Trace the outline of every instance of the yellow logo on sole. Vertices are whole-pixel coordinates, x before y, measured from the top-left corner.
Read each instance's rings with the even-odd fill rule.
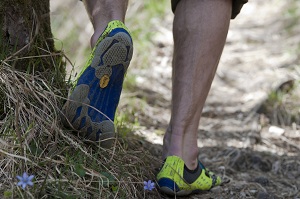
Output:
[[[102,76],[100,80],[100,84],[99,82],[100,86],[100,88],[104,88],[107,87],[108,83],[109,83],[110,77],[106,74]]]

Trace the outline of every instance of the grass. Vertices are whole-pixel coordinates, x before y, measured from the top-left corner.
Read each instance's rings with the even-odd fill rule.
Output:
[[[143,181],[155,179],[154,168],[161,162],[149,152],[144,150],[146,141],[132,133],[139,124],[135,116],[136,107],[126,109],[125,107],[119,109],[116,121],[118,136],[113,147],[109,149],[101,148],[99,144],[85,142],[70,130],[64,129],[61,123],[61,108],[65,101],[68,87],[61,87],[52,84],[52,77],[58,76],[57,71],[52,74],[33,74],[12,70],[10,65],[0,62],[0,93],[2,102],[0,119],[0,198],[159,198],[159,193],[155,190],[149,193],[143,189]],[[158,19],[164,15],[168,1],[151,0],[144,2],[130,3],[132,7],[137,6],[138,10],[142,12],[142,19],[136,20],[136,16],[128,16],[128,24],[131,28],[135,47],[135,54],[133,62],[134,67],[138,66],[139,68],[148,67],[151,60],[144,52],[151,51],[153,44],[150,40],[154,34],[155,26],[154,19]],[[72,68],[78,59],[85,60],[89,51],[88,45],[78,48],[70,57],[68,53],[78,38],[75,26],[71,31],[66,31],[65,40],[56,40],[56,46],[62,50],[66,49],[68,57],[73,63]],[[23,189],[17,185],[17,175],[22,175],[23,171],[34,176],[34,186]],[[135,76],[129,72],[124,87],[126,91],[136,84]],[[65,24],[54,23],[54,33]],[[128,106],[135,103],[129,100]],[[6,55],[1,54],[3,61]],[[75,59],[78,54],[82,55]]]
[[[2,107],[1,105],[0,129],[0,198],[159,198],[158,191],[146,192],[143,188],[143,181],[155,179],[154,169],[160,161],[149,152],[144,150],[146,141],[134,135],[133,130],[140,125],[135,116],[135,108],[127,109],[119,109],[116,119],[118,138],[111,149],[101,148],[99,144],[84,141],[71,131],[62,127],[61,120],[62,115],[60,110],[66,99],[66,92],[69,87],[60,87],[53,85],[51,79],[57,75],[57,71],[50,75],[40,74],[32,74],[12,70],[10,65],[0,62],[0,88]],[[151,59],[143,52],[151,50],[153,44],[151,40],[155,25],[153,20],[163,16],[166,9],[167,1],[152,0],[144,2],[131,3],[132,7],[137,6],[138,10],[143,12],[142,19],[136,20],[134,16],[129,16],[128,23],[132,30],[132,35],[135,42],[135,54],[133,64],[141,68],[149,66]],[[76,26],[71,31],[67,31],[66,40],[56,40],[56,47],[63,49],[71,49],[76,41]],[[17,175],[22,175],[23,171],[34,176],[34,185],[24,190],[17,185]],[[84,60],[89,51],[88,45],[79,48],[69,57],[75,64],[78,59]],[[124,86],[126,91],[135,85],[135,76],[129,73]],[[54,33],[65,24],[54,23]],[[75,58],[80,52],[82,57]],[[129,106],[135,102],[127,102]],[[5,55],[1,55],[3,61]],[[68,81],[71,83],[72,77]]]
[[[86,143],[69,130],[63,128],[60,122],[61,115],[60,111],[64,100],[61,92],[62,88],[52,88],[46,77],[36,76],[12,70],[9,66],[1,65],[1,80],[6,82],[0,88],[4,94],[5,110],[5,116],[1,122],[0,132],[1,136],[0,141],[0,197],[9,198],[144,198],[146,193],[143,189],[143,180],[154,179],[152,161],[159,161],[148,152],[142,150],[140,138],[134,136],[132,126],[126,123],[126,117],[122,117],[118,125],[119,136],[112,149],[103,149],[96,143]],[[34,176],[34,186],[23,190],[17,186],[16,175],[22,175],[23,171]]]
[[[294,124],[299,124],[300,120],[300,112],[299,95],[300,91],[299,87],[299,83],[295,84],[292,88],[291,87],[289,92],[280,89],[276,91],[272,91],[269,96],[260,109],[259,112],[265,114],[269,119],[271,124],[281,126],[290,126]]]
[[[97,143],[86,143],[69,130],[63,128],[61,124],[61,108],[65,100],[67,88],[56,87],[51,84],[52,78],[56,78],[55,73],[49,76],[38,74],[33,75],[25,72],[19,72],[12,70],[10,65],[0,62],[1,81],[6,82],[0,86],[1,100],[3,107],[0,126],[0,198],[159,198],[158,191],[148,192],[143,190],[143,180],[155,180],[154,170],[160,161],[149,152],[144,150],[143,146],[146,142],[140,137],[135,136],[133,132],[135,127],[140,126],[135,116],[135,108],[119,110],[116,122],[118,137],[112,150],[101,148]],[[149,61],[144,52],[151,48],[151,36],[153,32],[149,34],[142,28],[135,29],[133,25],[132,35],[135,41],[135,47],[138,52],[136,59],[146,67]],[[139,24],[153,28],[154,24],[150,20],[159,9],[160,14],[154,17],[162,16],[164,8],[156,5],[159,1],[142,2],[140,9],[145,10],[145,17],[149,20],[144,24]],[[23,171],[34,176],[34,186],[23,189],[17,185],[17,175],[22,175]],[[56,40],[57,47],[66,49],[71,48],[76,38],[76,30],[68,31],[67,39],[62,41]],[[131,88],[135,83],[135,76],[128,73],[124,89]],[[81,49],[75,49],[79,52],[89,52],[88,47],[84,46],[85,50]],[[3,61],[6,53],[1,53]],[[140,63],[138,67],[144,67]],[[134,102],[128,102],[129,106]]]

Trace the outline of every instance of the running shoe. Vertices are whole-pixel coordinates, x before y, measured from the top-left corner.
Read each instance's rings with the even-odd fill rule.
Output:
[[[114,119],[116,110],[120,99],[124,77],[132,57],[133,51],[133,47],[131,35],[125,25],[120,21],[115,20],[110,22],[96,43],[84,68],[75,82],[72,92],[63,108],[63,112],[65,117],[63,123],[67,126],[72,128],[78,132],[83,138],[94,141],[101,141],[101,145],[104,147],[109,147],[112,145],[115,135]]]
[[[165,193],[169,195],[185,196],[191,194],[198,193],[202,191],[206,191],[211,189],[212,187],[217,186],[221,184],[221,178],[217,176],[212,172],[205,168],[199,160],[199,164],[196,170],[190,171],[185,165],[184,161],[180,157],[174,156],[170,156],[166,158],[166,159],[160,171],[157,176],[157,180],[160,190]]]

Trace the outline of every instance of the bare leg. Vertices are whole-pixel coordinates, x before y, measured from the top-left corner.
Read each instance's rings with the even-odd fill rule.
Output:
[[[215,73],[225,42],[229,26],[231,14],[232,4],[231,0],[181,0],[177,6],[175,13],[173,33],[174,37],[173,77],[172,106],[172,114],[169,126],[164,138],[164,158],[171,155],[175,155],[181,157],[189,169],[195,169],[197,165],[198,148],[197,143],[197,136],[199,123],[203,107],[212,83]]]
[[[128,0],[83,0],[84,3],[88,14],[93,25],[95,32],[92,37],[91,40],[91,45],[93,48],[97,40],[105,28],[108,23],[113,20],[118,20],[123,22],[124,23],[126,11],[127,10]]]

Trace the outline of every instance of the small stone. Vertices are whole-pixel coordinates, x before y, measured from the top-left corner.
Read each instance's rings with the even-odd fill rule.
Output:
[[[260,191],[259,193],[258,191],[257,198],[258,199],[274,199],[274,196],[268,193]]]
[[[272,167],[272,171],[276,174],[278,174],[280,172],[281,168],[281,162],[279,161],[277,161],[273,163]]]
[[[285,131],[285,130],[276,126],[270,126],[269,129],[269,134],[270,132],[272,136],[278,137],[282,135]]]
[[[262,186],[266,186],[270,183],[269,182],[268,178],[261,176],[260,176],[256,178],[255,177],[254,181],[262,185]]]
[[[213,193],[217,193],[218,194],[222,193],[223,189],[219,186],[215,186],[217,187],[213,187],[210,191]]]
[[[258,193],[257,192],[257,190],[256,189],[252,189],[248,191],[252,194]]]
[[[240,196],[243,198],[247,197],[246,196],[246,193],[244,192],[240,192]]]

